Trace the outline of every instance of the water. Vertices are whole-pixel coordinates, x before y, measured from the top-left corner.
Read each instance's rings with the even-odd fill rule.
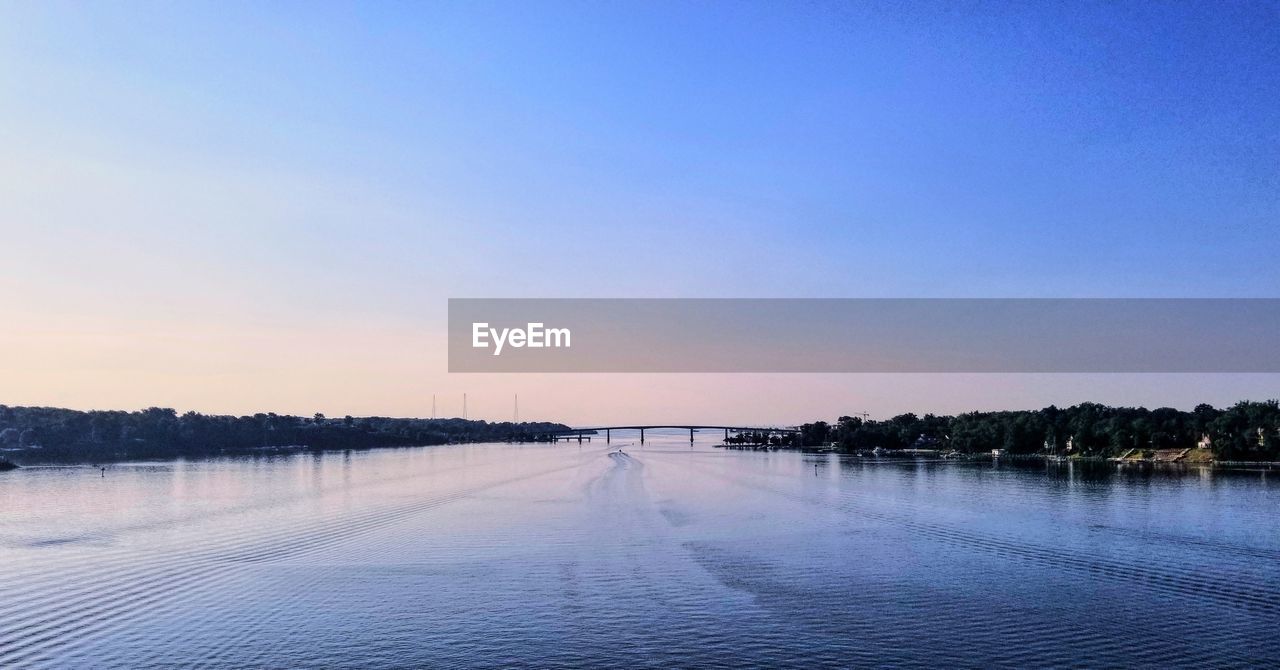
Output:
[[[876,462],[826,455],[729,451],[687,443],[687,433],[635,444],[547,446],[476,445],[113,466],[104,477],[89,468],[31,468],[0,475],[0,667],[382,667],[423,666],[512,667],[961,666],[965,667],[1124,666],[1274,667],[1280,664],[1280,490],[1274,474],[1195,471],[1179,475],[945,462]]]

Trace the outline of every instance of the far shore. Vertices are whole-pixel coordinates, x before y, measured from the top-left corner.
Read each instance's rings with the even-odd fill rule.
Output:
[[[1280,469],[1280,461],[1238,461],[1215,459],[1177,460],[1161,460],[1129,456],[1125,458],[1085,455],[1063,456],[1032,454],[957,453],[938,449],[899,449],[840,451],[829,445],[818,447],[809,446],[718,443],[714,447],[737,451],[787,451],[809,454],[835,455],[872,464],[879,462],[887,464],[895,462],[968,463],[1057,466],[1079,464],[1093,468],[1110,465],[1119,471],[1135,469],[1169,471],[1181,471],[1206,468],[1215,470]],[[166,463],[227,458],[381,450],[386,449],[412,449],[438,446],[500,442],[458,442],[444,444],[414,445],[398,445],[382,447],[333,447],[319,448],[302,445],[271,446],[176,455],[145,455],[115,454],[116,458],[101,458],[93,460],[24,459],[23,466],[0,457],[0,472],[29,468],[102,468],[125,464]],[[27,453],[33,457],[37,449]]]
[[[1100,465],[1110,463],[1121,467],[1132,466],[1146,466],[1172,469],[1198,467],[1223,468],[1280,468],[1280,461],[1240,461],[1210,458],[1194,460],[1160,460],[1152,457],[1142,458],[1134,457],[1122,458],[1093,455],[1060,456],[1044,454],[1009,454],[973,453],[965,454],[949,452],[939,449],[911,449],[883,450],[878,453],[872,450],[841,451],[830,446],[820,447],[797,447],[781,445],[749,445],[725,444],[716,446],[732,450],[749,451],[795,451],[813,454],[832,454],[870,460],[926,460],[972,462],[1005,462],[1063,464],[1076,463]]]

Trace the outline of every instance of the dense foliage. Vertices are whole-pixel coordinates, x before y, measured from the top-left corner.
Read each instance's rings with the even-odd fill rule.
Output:
[[[1259,461],[1280,459],[1280,404],[1273,400],[1264,402],[1244,401],[1222,410],[1203,403],[1190,412],[1170,408],[1146,409],[1085,403],[1067,408],[1048,407],[1040,410],[985,412],[974,412],[953,416],[903,414],[880,422],[845,416],[832,425],[820,421],[802,426],[802,439],[806,445],[833,444],[843,452],[873,449],[938,448],[973,453],[1002,448],[1013,454],[1048,454],[1094,456],[1116,456],[1131,449],[1146,450],[1195,448],[1205,439],[1216,457],[1227,460]]]
[[[308,418],[270,413],[240,416],[205,415],[190,411],[179,416],[173,409],[153,408],[135,412],[115,411],[84,411],[38,407],[12,407],[0,405],[0,447],[7,458],[19,462],[92,461],[128,458],[156,458],[180,456],[198,456],[279,447],[302,447],[318,449],[429,445],[457,442],[520,440],[566,427],[550,423],[494,423],[456,419],[414,419],[371,417],[327,418],[320,414]]]

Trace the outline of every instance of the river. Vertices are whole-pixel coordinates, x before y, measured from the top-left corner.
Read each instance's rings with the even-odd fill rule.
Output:
[[[788,452],[729,451],[674,433],[649,436],[648,444],[472,445],[112,465],[103,473],[87,467],[26,468],[0,475],[0,667],[585,667],[902,666],[1001,667],[1245,667],[1280,666],[1280,474],[1257,471],[1116,472],[1113,468],[883,460]]]

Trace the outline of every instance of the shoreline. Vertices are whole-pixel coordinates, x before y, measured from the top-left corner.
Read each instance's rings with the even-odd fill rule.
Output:
[[[963,462],[967,463],[990,462],[1042,463],[1048,465],[1064,465],[1078,463],[1089,465],[1113,464],[1120,467],[1146,467],[1158,469],[1187,469],[1192,467],[1216,469],[1280,469],[1280,461],[1242,461],[1230,460],[1166,461],[1149,458],[1141,459],[1100,456],[1051,456],[1040,454],[1006,454],[998,456],[983,453],[947,455],[940,450],[909,449],[897,450],[886,450],[878,455],[870,450],[847,452],[831,448],[797,447],[778,445],[751,445],[719,444],[715,447],[739,451],[791,451],[809,454],[835,455],[873,461]]]
[[[1078,463],[1089,467],[1112,463],[1117,469],[1186,470],[1192,468],[1218,470],[1267,470],[1280,469],[1280,461],[1195,460],[1191,461],[1095,456],[1052,456],[1041,454],[1008,454],[994,455],[986,453],[964,454],[931,449],[870,450],[842,451],[829,447],[805,447],[786,445],[740,444],[718,443],[713,448],[737,451],[787,451],[813,455],[836,455],[868,462],[930,462],[1038,464],[1059,466]],[[168,455],[118,454],[90,460],[79,459],[37,458],[17,463],[10,457],[0,457],[0,472],[53,467],[87,467],[96,468],[106,465],[130,463],[170,463],[180,461],[196,461],[243,457],[291,455],[306,453],[314,454],[357,451],[364,452],[473,444],[547,444],[539,441],[498,441],[455,441],[439,444],[321,447],[302,445],[269,446]],[[41,449],[21,450],[31,456]]]

